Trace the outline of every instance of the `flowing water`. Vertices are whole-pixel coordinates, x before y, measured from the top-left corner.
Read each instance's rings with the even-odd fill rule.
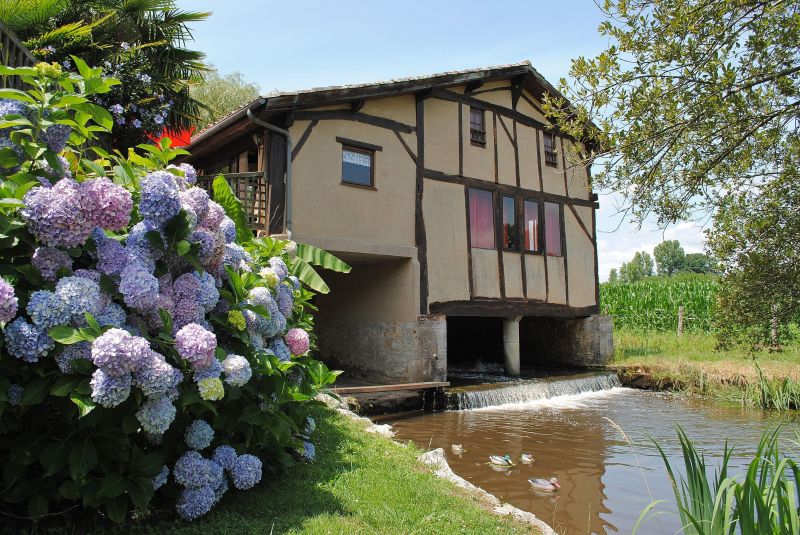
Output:
[[[703,404],[669,395],[621,388],[615,375],[580,376],[573,382],[567,378],[552,378],[547,380],[505,381],[500,384],[461,388],[448,396],[449,406],[466,408],[386,421],[396,428],[398,440],[412,440],[425,449],[443,447],[454,472],[519,508],[533,512],[562,534],[631,533],[642,510],[654,499],[667,501],[658,508],[669,512],[651,519],[638,529],[641,534],[674,534],[681,528],[674,507],[672,490],[661,459],[649,436],[659,443],[675,466],[683,466],[675,425],[680,424],[705,454],[710,466],[716,466],[727,439],[737,445],[731,463],[731,474],[741,474],[751,458],[763,430],[780,423],[785,423],[783,447],[798,452],[791,440],[800,429],[800,415],[769,413],[735,407]],[[489,454],[509,455],[517,461],[523,452],[534,455],[533,465],[520,464],[510,469],[497,469],[487,464]],[[555,493],[533,491],[527,479],[557,477],[562,489]],[[458,456],[451,451],[451,444],[462,444],[466,452]]]

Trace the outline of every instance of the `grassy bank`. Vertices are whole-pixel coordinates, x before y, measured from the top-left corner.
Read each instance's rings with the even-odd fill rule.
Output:
[[[713,334],[699,333],[685,333],[681,338],[672,333],[631,330],[633,329],[614,329],[615,355],[611,365],[618,370],[624,383],[644,388],[680,391],[695,395],[768,408],[787,408],[780,405],[787,403],[797,409],[800,401],[800,343],[795,342],[783,347],[783,351],[750,353],[744,348],[716,350],[717,340]],[[759,375],[758,367],[764,372]]]
[[[530,527],[505,518],[498,517],[483,509],[477,499],[434,476],[416,460],[419,450],[364,432],[359,425],[328,410],[320,414],[316,433],[317,459],[313,464],[300,466],[288,475],[265,481],[255,489],[245,492],[230,492],[208,516],[191,523],[175,521],[155,523],[151,520],[128,526],[118,532],[187,534],[299,533],[320,534],[387,533],[530,533]]]

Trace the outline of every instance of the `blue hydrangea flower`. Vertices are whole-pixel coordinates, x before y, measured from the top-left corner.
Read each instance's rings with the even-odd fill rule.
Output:
[[[183,489],[180,494],[176,506],[176,510],[179,516],[185,520],[194,520],[208,513],[214,505],[216,501],[216,496],[214,490],[210,487],[200,487],[198,488],[191,488]]]
[[[167,397],[153,397],[147,399],[142,405],[136,413],[137,420],[140,422],[144,431],[149,434],[159,436],[166,432],[176,416],[176,409],[171,400]]]
[[[234,269],[241,269],[246,270],[248,264],[253,262],[252,258],[240,245],[233,243],[229,243],[225,245],[223,260],[224,265],[231,267]]]
[[[95,318],[98,323],[101,327],[110,326],[121,328],[125,324],[127,317],[125,310],[117,303],[109,303]]]
[[[193,450],[189,450],[180,457],[176,462],[173,469],[173,474],[176,481],[181,485],[188,488],[215,487],[219,482],[223,476],[223,468],[217,463],[208,459],[204,459],[198,451]]]
[[[312,462],[315,458],[316,453],[314,444],[305,440],[303,444],[304,451],[302,455],[302,459],[308,462]]]
[[[56,355],[55,360],[61,372],[67,374],[75,371],[72,365],[72,362],[77,359],[91,360],[91,345],[87,342],[81,342],[66,346],[60,354]]]
[[[56,275],[59,269],[63,268],[72,271],[72,259],[64,252],[58,249],[50,247],[38,247],[35,251],[31,261],[32,265],[39,271],[43,279],[52,282],[56,280]]]
[[[300,288],[300,283],[299,279],[295,276],[294,275],[290,275],[287,279],[289,280],[294,291],[295,290],[299,290]]]
[[[214,309],[219,299],[219,292],[216,286],[216,282],[213,276],[209,272],[204,272],[202,275],[195,271],[193,274],[200,282],[197,295],[199,304],[208,312]]]
[[[60,153],[65,149],[67,141],[71,132],[71,127],[68,125],[58,124],[54,124],[49,126],[40,133],[40,140],[44,142],[53,153]]]
[[[46,330],[56,326],[69,324],[72,317],[68,311],[65,303],[52,292],[45,290],[40,290],[32,293],[29,300],[26,310],[34,324]]]
[[[214,449],[212,456],[212,460],[224,468],[224,470],[229,471],[233,470],[237,457],[235,449],[228,445],[221,445]]]
[[[264,287],[256,287],[251,289],[248,296],[250,303],[257,306],[263,306],[268,308],[273,301],[272,296],[268,288]]]
[[[120,279],[119,290],[122,294],[126,305],[139,310],[149,310],[157,305],[159,294],[159,288],[158,279],[137,263],[131,262],[123,269]]]
[[[253,487],[261,480],[262,474],[262,462],[256,456],[249,454],[244,454],[238,457],[231,472],[231,475],[234,487],[240,490],[247,490]]]
[[[125,247],[129,254],[129,258],[134,259],[146,267],[148,271],[153,271],[149,268],[154,261],[163,257],[164,253],[161,249],[154,248],[146,235],[150,230],[155,230],[161,234],[163,241],[164,237],[159,230],[149,228],[143,221],[133,226],[130,230],[126,239]]]
[[[216,246],[216,240],[213,233],[203,228],[198,228],[192,232],[188,238],[189,243],[195,243],[199,244],[198,256],[201,260],[205,261],[210,259],[214,253]]]
[[[210,200],[207,192],[203,189],[195,186],[196,187],[191,187],[179,194],[180,199],[184,208],[188,207],[197,215],[199,220],[201,220],[206,216]]]
[[[197,450],[202,450],[210,446],[214,436],[213,430],[209,424],[203,420],[197,419],[192,422],[187,429],[184,437],[187,445],[191,448]]]
[[[7,394],[9,402],[13,406],[19,406],[21,402],[24,391],[24,389],[21,385],[17,384],[11,384],[8,389]]]
[[[193,374],[193,379],[197,384],[204,379],[209,378],[219,378],[222,373],[223,369],[222,365],[215,357],[208,366],[195,370]]]
[[[243,386],[249,381],[252,376],[252,371],[249,363],[245,357],[239,355],[231,354],[226,357],[222,364],[222,368],[226,374],[225,382],[234,386]]]
[[[82,245],[89,236],[95,226],[89,213],[85,209],[85,198],[80,184],[71,179],[62,179],[50,188],[40,187],[35,187],[26,193],[24,199],[25,206],[20,213],[26,221],[30,232],[43,244],[55,247],[72,247]]]
[[[167,362],[163,356],[151,350],[146,358],[143,360],[139,369],[133,373],[133,385],[139,388],[147,397],[166,394],[172,386],[173,380],[173,367]]]
[[[118,241],[106,236],[102,229],[95,228],[92,235],[96,245],[97,259],[97,269],[110,276],[119,275],[128,263],[129,255],[129,251]]]
[[[287,318],[291,318],[294,297],[291,289],[284,284],[279,284],[276,291],[276,300],[278,309],[283,316]]]
[[[224,495],[229,489],[229,485],[228,478],[223,475],[220,483],[214,490],[215,498],[215,502],[219,502]]]
[[[122,329],[112,328],[93,341],[91,351],[93,364],[113,375],[126,375],[130,372],[139,370],[142,365],[150,357],[152,352],[146,339],[133,335]]]
[[[168,466],[164,465],[160,473],[154,477],[152,481],[153,485],[153,491],[157,490],[167,483],[170,472]]]
[[[285,263],[281,257],[271,257],[268,262],[270,266],[276,273],[281,281],[286,278],[289,274],[288,269]]]
[[[200,278],[193,273],[186,273],[174,279],[173,288],[174,295],[179,299],[195,299],[200,291]]]
[[[85,312],[87,312],[95,316],[100,312],[101,292],[98,284],[92,280],[80,277],[73,276],[71,277],[65,277],[59,280],[56,286],[55,295],[66,304],[67,311],[75,319],[83,320]]]
[[[156,171],[148,174],[140,180],[141,192],[139,206],[139,212],[144,219],[154,227],[161,227],[169,220],[178,214],[180,209],[179,191],[173,174],[168,171]]]
[[[5,339],[7,352],[16,358],[32,363],[38,361],[40,357],[46,356],[55,346],[54,342],[47,334],[44,330],[37,326],[29,324],[25,319],[20,317],[15,320],[4,328]]]
[[[0,277],[0,322],[5,323],[11,321],[17,313],[18,309],[18,299],[15,294],[13,286]]]
[[[101,367],[93,373],[90,383],[92,390],[92,400],[96,403],[108,408],[114,407],[125,401],[130,394],[131,384],[131,378],[130,374],[118,375],[117,376],[106,373]]]
[[[270,343],[269,348],[278,358],[280,361],[285,362],[291,360],[291,353],[289,348],[283,340],[279,338],[276,338]]]
[[[235,222],[229,217],[225,216],[221,224],[220,225],[220,229],[222,233],[226,243],[230,244],[235,242],[237,234]]]

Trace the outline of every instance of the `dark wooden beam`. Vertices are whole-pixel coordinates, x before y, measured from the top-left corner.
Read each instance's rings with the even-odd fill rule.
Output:
[[[344,120],[357,122],[406,133],[414,133],[415,127],[410,125],[382,117],[370,115],[349,110],[323,110],[321,111],[298,111],[293,114],[295,120]]]
[[[469,198],[469,188],[464,185],[465,204],[466,220],[467,254],[469,285],[469,295],[471,301],[474,295],[473,268],[472,261],[471,230],[471,220]]]
[[[413,152],[409,146],[402,137],[400,133],[395,130],[394,133],[401,144],[411,158],[415,165],[417,164],[417,160],[416,156]]]
[[[423,169],[423,174],[425,178],[454,183],[463,184],[469,187],[473,187],[493,191],[497,191],[511,195],[523,195],[528,198],[535,200],[540,200],[560,203],[573,204],[577,206],[582,206],[593,207],[592,201],[575,198],[570,198],[566,196],[557,194],[517,187],[513,185],[491,182],[484,180],[475,178],[456,175],[450,175],[439,171],[428,169]]]
[[[430,311],[434,314],[442,314],[446,316],[473,316],[496,317],[529,316],[565,318],[574,318],[587,317],[598,313],[597,305],[584,307],[572,307],[567,305],[548,303],[538,300],[527,300],[519,298],[492,299],[488,298],[479,298],[471,301],[459,301],[435,302],[430,304]]]
[[[484,79],[478,79],[469,82],[466,84],[464,92],[468,94],[473,92],[485,84]]]
[[[398,384],[378,385],[348,386],[338,387],[335,386],[330,390],[334,393],[341,395],[348,394],[371,393],[376,393],[392,391],[413,390],[421,390],[447,387],[451,384],[448,382],[421,382],[417,383]]]
[[[588,230],[573,205],[567,205],[573,214],[579,225],[591,243],[594,243],[594,238]]]
[[[338,143],[356,148],[359,148],[371,151],[382,151],[384,147],[373,144],[361,141],[350,139],[338,136],[337,135],[336,140]]]
[[[309,137],[314,127],[318,124],[318,120],[312,120],[309,124],[296,144],[292,150],[292,154],[291,158],[293,162],[297,156]]]
[[[360,112],[364,105],[366,101],[365,99],[359,99],[352,102],[350,107],[351,111],[356,112]]]
[[[427,241],[423,209],[423,196],[424,180],[423,176],[425,160],[424,143],[424,111],[425,103],[424,99],[417,99],[416,104],[417,159],[416,177],[415,212],[415,243],[417,251],[420,273],[420,315],[428,315],[428,274],[427,251]]]

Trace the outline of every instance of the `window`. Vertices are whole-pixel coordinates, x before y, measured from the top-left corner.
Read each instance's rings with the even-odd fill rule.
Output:
[[[478,189],[470,188],[469,194],[470,240],[471,246],[476,248],[495,249],[494,219],[493,198],[492,192]]]
[[[540,252],[540,243],[539,206],[539,202],[526,200],[524,202],[524,226],[523,230],[524,234],[524,250],[532,252]]]
[[[503,234],[502,241],[503,249],[517,250],[519,245],[519,234],[517,226],[516,211],[516,202],[515,197],[503,196],[502,201]]]
[[[346,146],[342,146],[342,183],[366,187],[374,187],[374,151]]]
[[[546,237],[545,241],[546,249],[547,256],[562,256],[561,225],[561,206],[556,203],[544,202],[545,232]]]
[[[483,147],[485,147],[486,141],[485,116],[484,110],[472,107],[470,109],[470,138],[471,144]]]
[[[544,135],[544,145],[545,163],[549,166],[557,167],[556,144],[555,138],[554,134],[545,132]]]

